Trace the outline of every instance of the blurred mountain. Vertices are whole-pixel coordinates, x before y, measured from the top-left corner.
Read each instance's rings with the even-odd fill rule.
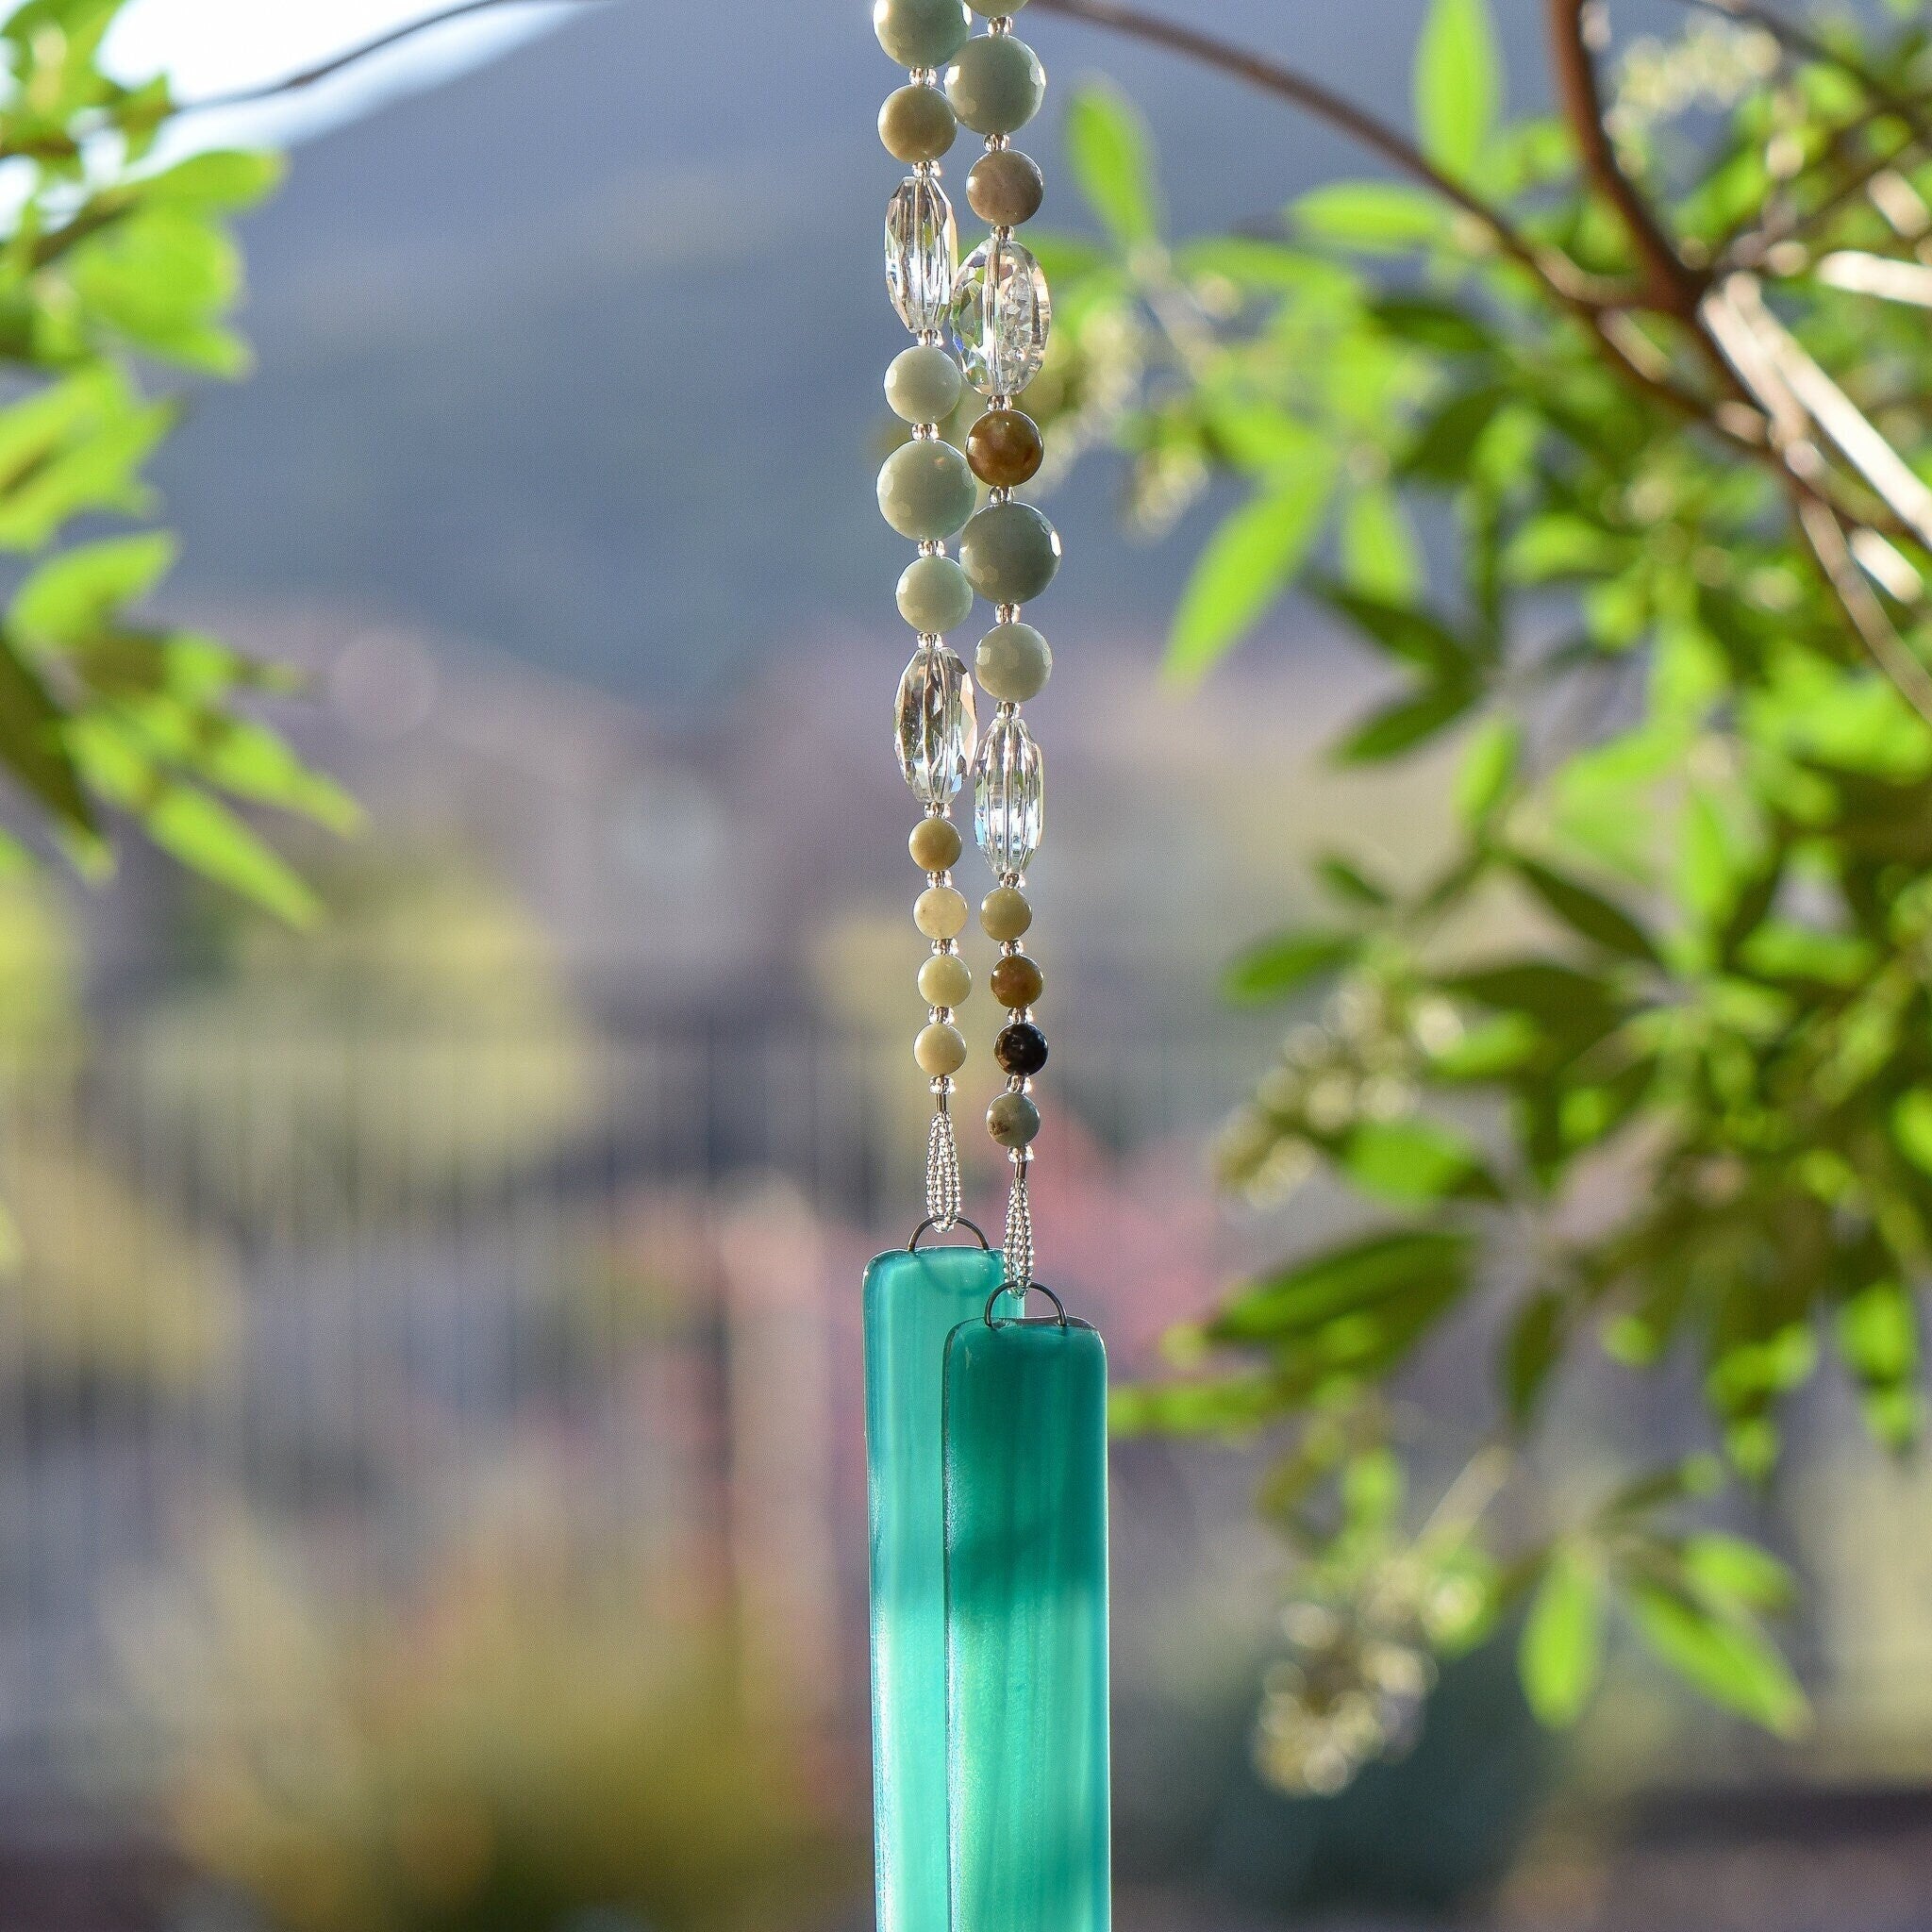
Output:
[[[757,0],[675,8],[657,0],[615,0],[499,62],[300,148],[290,187],[250,227],[258,377],[202,396],[160,475],[188,543],[182,588],[200,603],[237,596],[325,603],[472,640],[658,704],[706,708],[806,640],[845,627],[892,640],[890,586],[904,548],[879,525],[871,501],[880,370],[904,340],[879,289],[875,231],[895,172],[870,129],[890,77],[858,0]],[[1141,100],[1156,129],[1176,225],[1257,220],[1353,158],[1319,127],[1232,83],[1066,21],[1041,16],[1026,25],[1058,84],[1104,68]],[[1055,507],[1081,569],[1057,602],[1056,637],[1151,649],[1197,532],[1136,551],[1113,526],[1108,477],[1093,470]],[[1358,0],[1347,8],[1284,8],[1278,0],[1198,0],[1185,10],[1230,36],[1274,48],[1403,119],[1419,0]],[[1030,142],[1053,166],[1048,223],[1075,222],[1056,117]],[[1502,8],[1525,75],[1537,9]]]

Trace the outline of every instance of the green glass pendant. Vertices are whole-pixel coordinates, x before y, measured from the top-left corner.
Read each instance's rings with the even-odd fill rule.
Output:
[[[956,1328],[945,1354],[944,1440],[948,1759],[952,1932],[1107,1932],[1110,1920],[1107,1534],[1106,1358],[1101,1340],[1089,1326],[1061,1320],[972,1322]]]
[[[941,1407],[947,1337],[962,1323],[977,1319],[1004,1276],[1003,1257],[974,1247],[882,1254],[868,1269],[864,1288],[864,1332],[871,1544],[874,1783],[877,1932],[947,1932],[947,1840]]]

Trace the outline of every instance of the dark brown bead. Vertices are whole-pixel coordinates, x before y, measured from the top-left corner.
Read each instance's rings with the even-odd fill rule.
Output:
[[[994,409],[984,414],[973,425],[967,438],[967,455],[974,474],[990,486],[1009,488],[1024,484],[1038,473],[1043,460],[1044,445],[1041,430],[1030,417],[1016,409]]]
[[[1039,211],[1043,200],[1044,186],[1042,173],[1030,158],[1014,148],[990,150],[970,170],[967,184],[968,201],[974,214],[992,226],[1015,226],[1026,223]]]
[[[1001,957],[992,969],[990,983],[994,997],[999,1004],[1010,1009],[1028,1008],[1038,1001],[1043,989],[1043,979],[1039,966],[1024,953]]]
[[[1018,1022],[1004,1028],[995,1041],[995,1058],[1002,1071],[1009,1075],[1029,1078],[1039,1074],[1046,1065],[1049,1056],[1046,1039],[1039,1027],[1027,1022]]]

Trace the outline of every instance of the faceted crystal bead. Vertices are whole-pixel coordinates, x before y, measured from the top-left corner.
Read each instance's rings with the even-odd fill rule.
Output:
[[[1024,874],[1040,845],[1043,830],[1043,758],[1024,724],[1018,716],[1005,716],[995,721],[981,746],[975,770],[974,824],[976,841],[993,871],[1002,877]]]
[[[901,679],[896,708],[896,747],[902,773],[921,802],[929,807],[946,804],[958,791],[973,761],[977,734],[973,684],[959,658],[949,647],[936,642],[916,650]]]
[[[992,237],[974,251],[960,268],[952,291],[951,311],[952,329],[967,380],[983,394],[1018,394],[1041,368],[1051,318],[1051,300],[1046,279],[1032,253],[1017,242]]]
[[[885,233],[886,281],[893,307],[908,328],[916,334],[942,329],[953,291],[957,255],[957,230],[951,204],[937,180],[922,174],[907,177],[889,203]]]

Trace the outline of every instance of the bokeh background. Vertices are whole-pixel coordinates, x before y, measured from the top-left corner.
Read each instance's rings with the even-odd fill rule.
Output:
[[[288,188],[246,225],[256,376],[203,394],[158,472],[185,552],[169,609],[311,675],[280,721],[367,805],[368,833],[300,852],[332,910],[320,933],[291,937],[138,858],[106,896],[12,883],[0,900],[5,1183],[21,1250],[0,1294],[0,1926],[377,1932],[788,1932],[867,1924],[863,1473],[856,1312],[864,1260],[910,1230],[924,1150],[900,788],[887,718],[906,643],[890,598],[900,552],[873,508],[883,364],[903,340],[879,288],[878,213],[896,175],[871,134],[887,71],[856,0],[544,6],[433,39],[270,113],[224,117],[208,137],[295,142]],[[1864,1929],[1932,1924],[1932,1502],[1923,1474],[1853,1444],[1822,1391],[1764,1507],[1809,1590],[1794,1649],[1820,1715],[1807,1740],[1768,1742],[1624,1658],[1595,1716],[1561,1744],[1537,1731],[1499,1647],[1450,1671],[1414,1752],[1327,1801],[1283,1799],[1252,1772],[1247,1736],[1279,1594],[1282,1553],[1250,1517],[1253,1467],[1228,1451],[1124,1444],[1116,1460],[1119,1916],[1129,1932],[1307,1923]],[[1406,871],[1429,850],[1441,768],[1339,775],[1317,756],[1370,677],[1312,613],[1296,608],[1198,692],[1160,681],[1160,637],[1210,505],[1155,544],[1123,527],[1119,475],[1092,462],[1054,501],[1070,556],[1052,610],[1058,674],[1037,713],[1053,771],[1052,831],[1036,872],[1056,1048],[1037,1198],[1049,1279],[1108,1331],[1124,1374],[1248,1261],[1338,1212],[1317,1189],[1273,1220],[1217,1197],[1205,1149],[1281,1023],[1221,1008],[1221,962],[1296,908],[1306,857],[1336,835]],[[1138,98],[1158,134],[1176,230],[1244,224],[1343,165],[1329,136],[1174,61],[1045,18],[1031,32],[1056,84],[1100,70]],[[124,57],[223,85],[276,73],[412,10],[275,0],[273,32],[249,8],[160,0],[131,16]],[[1362,99],[1402,103],[1418,0],[1201,0],[1176,10],[1284,53]],[[1566,1395],[1565,1440],[1579,1470],[1681,1411],[1611,1380]],[[1470,1375],[1453,1338],[1416,1372],[1439,1410]],[[975,1211],[996,1222],[995,1174],[968,1137]],[[1528,49],[1541,10],[1505,0],[1505,41]]]

